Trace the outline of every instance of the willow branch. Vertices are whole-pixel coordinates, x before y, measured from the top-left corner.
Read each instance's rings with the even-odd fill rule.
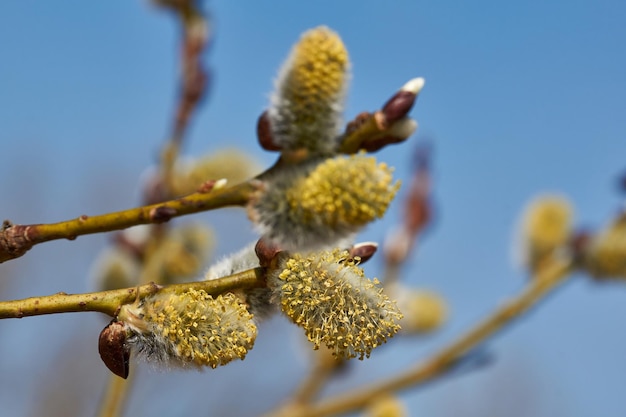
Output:
[[[254,182],[245,182],[234,186],[217,189],[201,190],[183,197],[159,203],[96,216],[83,215],[77,218],[61,222],[49,224],[15,225],[5,221],[0,232],[0,263],[21,256],[36,244],[58,239],[67,239],[72,240],[82,235],[106,232],[124,229],[135,225],[163,223],[175,217],[231,206],[242,206],[247,203],[251,194],[255,189]]]
[[[122,411],[130,393],[130,388],[132,387],[134,379],[134,373],[129,374],[129,379],[124,379],[112,373],[110,373],[106,388],[97,413],[97,417],[114,417],[122,415]]]
[[[525,313],[554,290],[570,276],[573,268],[570,261],[555,261],[537,274],[528,285],[522,293],[494,311],[491,315],[454,341],[440,350],[427,360],[407,371],[390,378],[371,385],[362,387],[326,400],[318,404],[305,407],[291,411],[291,417],[316,417],[336,415],[353,411],[364,407],[375,397],[384,393],[391,392],[414,387],[429,381],[443,374],[470,351],[485,342]]]
[[[73,312],[91,311],[100,312],[114,317],[121,305],[134,302],[136,300],[158,292],[170,292],[179,293],[190,289],[203,290],[212,295],[216,295],[233,290],[265,286],[265,269],[258,267],[222,278],[208,281],[200,281],[162,286],[150,284],[129,288],[80,294],[73,294],[59,293],[47,296],[26,298],[27,299],[0,302],[0,319],[32,316]]]
[[[194,1],[185,1],[171,4],[178,16],[183,32],[180,58],[181,68],[181,76],[179,98],[174,118],[171,136],[162,153],[162,170],[163,180],[171,192],[172,189],[172,170],[189,124],[190,119],[206,94],[207,86],[209,79],[209,73],[203,63],[202,56],[210,40],[209,33],[208,20],[205,15]]]

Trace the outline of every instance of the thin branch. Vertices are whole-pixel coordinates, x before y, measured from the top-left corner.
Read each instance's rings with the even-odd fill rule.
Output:
[[[132,387],[134,379],[134,373],[130,374],[128,379],[124,379],[112,373],[109,376],[109,378],[104,395],[101,400],[97,415],[99,417],[115,417],[120,416],[130,393],[130,388]]]
[[[125,229],[134,225],[163,223],[175,217],[231,206],[242,206],[247,203],[251,194],[256,188],[252,181],[225,188],[202,190],[179,198],[159,203],[96,216],[83,215],[77,218],[57,223],[48,224],[14,225],[6,220],[0,232],[0,263],[22,256],[26,252],[36,244],[58,239],[67,239],[72,240],[82,235],[106,232]]]
[[[346,365],[345,361],[335,358],[330,349],[323,348],[315,352],[313,359],[313,365],[306,379],[303,380],[290,401],[295,405],[306,404],[315,400],[320,392],[325,386],[329,379],[334,375],[337,370]]]
[[[552,264],[541,271],[530,282],[523,292],[496,310],[489,316],[466,333],[422,363],[407,371],[385,380],[344,393],[323,401],[319,404],[290,410],[291,417],[316,417],[338,415],[359,409],[367,405],[372,399],[381,394],[414,387],[429,381],[443,374],[460,359],[503,329],[513,321],[528,311],[565,281],[570,275],[573,269],[572,263],[567,261],[554,260]]]
[[[172,176],[173,167],[178,155],[192,116],[205,96],[209,79],[209,73],[203,63],[202,56],[209,42],[209,34],[208,19],[195,1],[189,1],[173,4],[183,32],[180,58],[181,68],[181,76],[179,98],[177,108],[175,112],[170,140],[166,144],[162,152],[162,178],[169,191],[173,191]]]
[[[261,287],[265,287],[265,269],[258,267],[222,278],[208,281],[200,281],[162,286],[154,284],[141,285],[137,287],[89,293],[81,294],[74,294],[58,293],[53,295],[9,301],[0,302],[0,319],[73,312],[92,311],[101,312],[114,317],[121,305],[131,303],[137,299],[159,292],[182,292],[190,289],[203,290],[210,294],[215,295],[238,289]]]

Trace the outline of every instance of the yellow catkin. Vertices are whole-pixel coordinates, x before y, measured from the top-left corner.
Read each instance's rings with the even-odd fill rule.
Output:
[[[398,285],[395,285],[389,289],[390,296],[395,299],[401,312],[404,316],[400,322],[402,328],[402,332],[408,334],[419,334],[428,333],[438,329],[445,323],[448,315],[448,309],[447,304],[443,298],[434,292],[423,290],[417,290]]]
[[[141,269],[138,259],[129,252],[117,247],[111,247],[105,249],[98,257],[95,262],[91,274],[96,290],[103,291],[134,286],[137,284],[137,277],[139,276]]]
[[[252,320],[252,316],[234,294],[228,293],[214,298],[202,290],[191,290],[179,294],[159,293],[146,299],[139,305],[124,305],[117,318],[129,326],[134,335],[128,339],[129,344],[135,347],[149,359],[184,366],[209,366],[213,368],[227,363],[235,359],[243,359],[252,347],[258,330]]]
[[[279,75],[268,113],[274,141],[285,150],[303,148],[315,151],[327,152],[333,149],[335,145],[334,140],[341,125],[341,115],[344,97],[349,77],[349,60],[348,53],[341,39],[335,32],[324,26],[320,26],[304,33],[299,41],[293,48]]]
[[[366,407],[364,417],[406,417],[408,414],[405,406],[396,396],[388,395],[383,395],[377,397]]]
[[[392,178],[392,169],[383,163],[377,163],[374,157],[358,154],[350,156],[336,156],[332,158],[315,158],[299,165],[287,166],[265,180],[265,187],[250,203],[248,208],[250,217],[259,231],[266,239],[287,250],[300,252],[335,247],[340,240],[348,238],[370,222],[383,216],[401,184]]]
[[[210,255],[215,244],[215,242],[212,230],[205,224],[198,223],[180,226],[172,230],[164,240],[155,256],[159,256],[162,260],[162,278],[161,283],[165,284],[176,283],[184,279],[197,276],[204,267],[207,259]]]
[[[549,195],[537,198],[529,204],[525,211],[522,223],[522,231],[524,242],[525,260],[531,269],[535,269],[542,260],[554,253],[555,250],[561,247],[566,243],[570,236],[572,219],[572,208],[568,200],[562,197]]]
[[[282,311],[296,324],[304,329],[306,335],[317,350],[321,345],[327,346],[336,357],[344,359],[356,357],[362,359],[369,356],[374,348],[384,343],[399,330],[398,321],[402,316],[393,302],[383,293],[378,281],[367,279],[354,260],[350,260],[347,252],[336,250],[314,253],[306,256],[295,254],[283,261],[279,269],[269,279],[269,284],[280,301]]]
[[[377,164],[375,158],[362,155],[354,155],[347,157],[337,157],[329,159],[319,165],[305,178],[295,184],[287,193],[287,200],[292,210],[300,212],[304,223],[319,223],[331,227],[345,224],[359,226],[364,225],[383,216],[394,197],[399,187],[399,182],[393,182],[392,171],[385,163]]]
[[[598,278],[617,278],[626,279],[626,214],[622,214],[605,229],[592,239],[586,254],[584,264],[589,273]]]
[[[224,149],[206,155],[199,158],[186,160],[176,165],[173,180],[173,186],[175,194],[182,195],[192,193],[196,191],[205,182],[209,180],[215,180],[226,179],[229,185],[233,185],[249,179],[261,171],[260,165],[252,157],[238,149]]]

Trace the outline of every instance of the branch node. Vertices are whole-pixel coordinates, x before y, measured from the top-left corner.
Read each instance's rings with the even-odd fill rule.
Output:
[[[173,208],[166,206],[160,206],[150,209],[149,216],[150,220],[156,223],[163,223],[168,221],[177,214],[177,210]]]

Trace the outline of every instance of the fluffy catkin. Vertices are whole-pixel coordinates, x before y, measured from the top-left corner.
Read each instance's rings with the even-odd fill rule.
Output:
[[[284,313],[296,324],[304,329],[306,335],[316,349],[323,345],[327,346],[336,357],[346,359],[357,357],[361,359],[368,357],[374,348],[384,343],[399,330],[398,321],[402,316],[393,302],[383,292],[377,280],[372,281],[365,277],[363,272],[349,256],[347,251],[334,250],[315,253],[307,255],[294,254],[282,261],[279,268],[268,277],[268,284],[271,288]]]
[[[299,251],[317,250],[337,246],[337,241],[350,237],[371,221],[383,216],[399,188],[399,182],[393,182],[392,171],[385,163],[377,163],[374,157],[358,154],[350,156],[338,156],[326,159],[316,159],[300,165],[285,168],[266,181],[265,188],[249,206],[250,217],[264,237],[286,250]]]
[[[250,313],[234,294],[228,293],[214,297],[201,290],[189,290],[181,294],[167,293],[158,293],[145,299],[139,305],[123,305],[117,319],[126,324],[131,334],[127,342],[135,351],[149,360],[161,363],[186,367],[191,366],[199,367],[204,366],[216,367],[227,363],[235,359],[244,359],[247,353],[253,346],[256,336],[257,330]]]
[[[349,59],[347,51],[339,36],[335,32],[324,26],[320,26],[304,33],[299,41],[294,47],[279,73],[274,92],[271,97],[268,113],[274,143],[284,150],[292,150],[304,148],[315,153],[329,153],[336,147],[336,139],[342,124],[343,101],[349,78]]]

